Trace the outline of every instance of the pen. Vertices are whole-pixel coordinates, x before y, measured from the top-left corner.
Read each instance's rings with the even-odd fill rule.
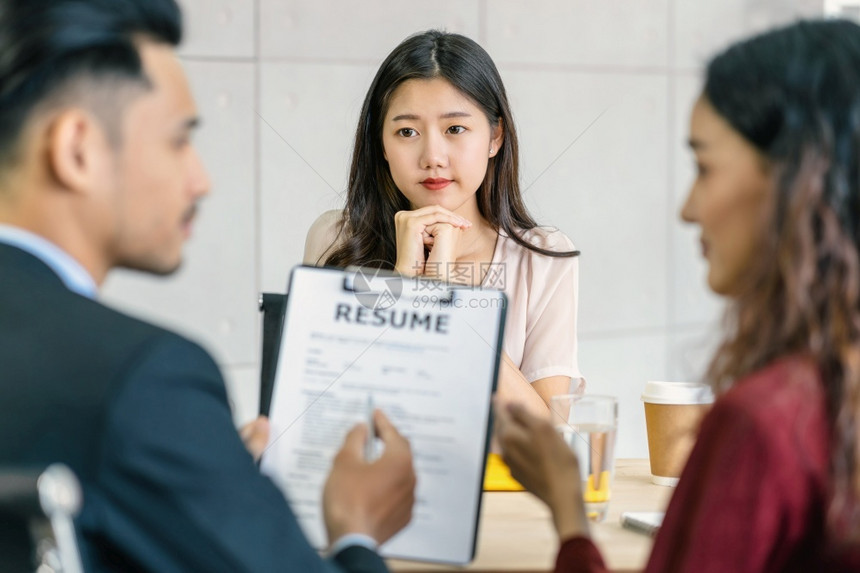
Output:
[[[372,394],[368,394],[366,415],[368,430],[368,435],[364,447],[364,455],[365,461],[370,462],[374,461],[375,454],[374,450],[375,436],[374,411],[374,403]]]

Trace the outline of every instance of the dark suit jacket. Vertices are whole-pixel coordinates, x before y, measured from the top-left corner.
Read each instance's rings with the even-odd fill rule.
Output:
[[[322,560],[306,541],[282,494],[267,478],[261,475],[234,429],[223,380],[217,366],[203,349],[179,336],[110,309],[97,302],[72,293],[42,261],[16,248],[0,244],[0,464],[39,465],[59,461],[71,466],[82,482],[85,504],[77,523],[86,570],[239,572],[244,571],[386,571],[384,564],[376,553],[356,546],[340,553],[334,562]]]

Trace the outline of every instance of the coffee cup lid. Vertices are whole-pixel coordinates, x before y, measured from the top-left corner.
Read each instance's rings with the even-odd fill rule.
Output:
[[[641,397],[643,402],[655,404],[708,404],[714,402],[714,397],[711,387],[705,384],[685,382],[648,381]]]

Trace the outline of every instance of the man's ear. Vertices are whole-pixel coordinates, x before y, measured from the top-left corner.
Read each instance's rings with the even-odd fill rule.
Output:
[[[104,165],[110,146],[101,124],[92,114],[81,109],[71,108],[61,111],[53,117],[47,132],[47,168],[60,186],[73,192],[88,193],[98,187],[99,176],[104,173]]]
[[[494,157],[500,150],[504,139],[504,130],[501,118],[496,125],[492,127],[492,130],[490,146],[490,157]]]

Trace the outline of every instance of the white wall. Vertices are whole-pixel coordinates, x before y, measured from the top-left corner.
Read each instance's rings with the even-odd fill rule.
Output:
[[[187,39],[182,52],[205,123],[196,140],[214,181],[213,195],[206,201],[182,271],[167,280],[115,272],[104,291],[107,300],[195,337],[215,354],[227,377],[237,423],[251,419],[256,412],[260,337],[256,301],[259,290],[284,290],[288,269],[300,262],[306,229],[321,211],[340,206],[357,113],[375,69],[390,50],[408,34],[434,26],[462,33],[479,41],[496,61],[509,91],[521,139],[523,179],[528,204],[539,221],[559,227],[581,248],[580,361],[591,392],[618,394],[621,399],[618,456],[645,457],[644,418],[638,395],[647,379],[696,379],[703,370],[722,306],[706,292],[695,232],[677,223],[677,212],[693,172],[685,146],[687,113],[699,89],[699,70],[710,54],[733,39],[798,16],[821,14],[822,0],[512,0],[339,0],[180,0],[186,9]]]

